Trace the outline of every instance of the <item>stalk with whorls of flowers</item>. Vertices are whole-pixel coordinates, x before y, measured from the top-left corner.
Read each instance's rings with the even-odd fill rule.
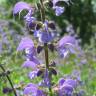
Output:
[[[26,56],[26,59],[22,66],[23,67],[32,68],[32,72],[30,72],[28,76],[31,78],[29,79],[38,79],[35,77],[41,77],[40,82],[38,82],[38,84],[29,83],[24,89],[24,92],[23,92],[25,96],[62,96],[73,96],[75,91],[74,91],[79,83],[77,79],[76,78],[74,79],[70,77],[71,78],[64,79],[63,77],[59,79],[59,80],[57,83],[52,81],[54,78],[58,73],[56,69],[56,63],[54,60],[51,62],[50,63],[49,56],[49,51],[54,52],[58,51],[57,52],[61,58],[66,59],[64,58],[68,57],[69,53],[78,55],[79,53],[80,55],[80,48],[74,37],[67,35],[60,39],[56,45],[54,42],[58,36],[57,30],[56,29],[56,25],[54,21],[52,20],[47,19],[46,12],[47,10],[48,12],[47,8],[51,7],[51,10],[58,16],[62,15],[66,8],[60,4],[62,3],[67,4],[65,5],[70,6],[70,3],[73,3],[69,0],[39,0],[37,3],[32,6],[24,2],[19,2],[14,6],[13,13],[14,15],[21,12],[23,10],[27,10],[27,14],[24,17],[24,19],[27,29],[32,32],[34,36],[36,39],[37,43],[36,45],[34,44],[32,39],[28,36],[27,36],[23,38],[22,39],[17,49],[17,51],[24,51]],[[42,51],[44,51],[44,58],[45,64],[42,64],[38,58],[37,55]],[[36,16],[39,17],[34,13],[38,13],[42,19],[34,17]]]

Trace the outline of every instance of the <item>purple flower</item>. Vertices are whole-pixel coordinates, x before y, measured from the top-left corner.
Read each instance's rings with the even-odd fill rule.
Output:
[[[69,85],[73,87],[71,88],[75,88],[77,85],[77,81],[72,79],[66,79],[64,83],[64,84],[68,84]]]
[[[45,69],[44,76],[44,82],[46,86],[50,88],[51,84],[50,85],[49,73],[48,69]]]
[[[36,50],[33,46],[33,48],[27,48],[25,49],[26,57],[27,60],[32,61],[36,64],[40,64],[40,63],[36,56]]]
[[[22,66],[25,67],[37,68],[36,67],[36,65],[39,64],[40,64],[40,63],[36,56],[36,50],[34,46],[33,42],[30,38],[26,37],[22,39],[17,49],[17,51],[20,51],[25,50],[26,56],[26,60]]]
[[[68,4],[69,4],[69,1],[71,0],[52,0],[53,6],[53,8],[55,11],[56,16],[59,16],[64,12],[65,8],[59,5],[58,7],[58,2],[61,2],[62,1]]]
[[[35,32],[34,30],[34,36],[38,38],[39,40],[39,42],[43,43],[47,43],[52,41],[55,37],[55,33],[48,32],[47,33],[45,29],[45,31],[40,30],[36,30]]]
[[[28,28],[29,29],[33,31],[36,25],[36,18],[32,16],[34,12],[35,11],[31,9],[33,8],[31,8],[26,16],[24,16],[25,22]]]
[[[31,84],[29,84],[25,87],[24,92],[25,95],[38,96],[45,96],[44,92],[43,91],[39,89],[38,85],[30,83]]]
[[[31,79],[35,79],[33,78],[37,77],[38,69],[34,71],[33,71],[28,74],[28,77]]]
[[[64,78],[60,78],[59,82],[59,86],[62,86],[64,84],[65,80]]]
[[[43,43],[47,43],[52,41],[56,36],[56,30],[54,28],[52,29],[51,27],[54,27],[50,25],[48,21],[45,21],[43,27],[38,30],[36,28],[34,31],[34,36],[38,38],[39,40],[39,42]]]
[[[72,79],[66,79],[66,80],[63,78],[62,77],[59,81],[59,86],[58,84],[59,88],[59,94],[60,96],[64,96],[68,95],[68,96],[72,95],[73,89],[76,88],[77,84],[77,81]]]
[[[53,8],[55,11],[56,16],[60,16],[64,11],[64,7],[54,6]]]
[[[66,48],[58,48],[57,50],[61,58],[64,58],[68,56],[69,50]]]
[[[77,50],[79,47],[78,46],[75,38],[71,36],[64,36],[63,39],[62,37],[58,43],[57,50],[60,55],[60,56],[65,58],[68,54],[69,52],[73,54],[75,54]]]
[[[34,46],[34,44],[32,40],[28,37],[23,37],[25,38],[22,38],[21,42],[20,42],[18,47],[17,50],[17,51],[21,51],[27,48],[33,48]]]
[[[34,62],[36,64],[40,64],[40,62],[36,56],[34,56],[29,59]]]
[[[78,41],[75,37],[68,35],[70,36],[66,35],[68,36],[64,36],[63,39],[62,37],[58,43],[57,50],[61,57],[69,56],[68,55],[68,53],[74,54],[78,57],[81,56],[81,57],[85,55],[83,53],[80,46],[79,45]]]
[[[13,14],[16,14],[22,11],[23,10],[29,10],[30,8],[29,4],[28,4],[24,2],[20,1],[21,2],[16,3],[13,9]]]
[[[49,42],[53,40],[54,36],[51,36],[53,35],[49,32],[42,32],[39,37],[39,41],[42,42],[46,43]]]
[[[35,84],[30,83],[30,84],[27,85],[24,89],[24,94],[29,95],[27,94],[32,94],[32,96],[35,96],[38,88],[39,87]]]
[[[28,11],[27,15],[25,16],[24,17],[26,25],[28,28],[29,29],[33,31],[33,29],[34,29],[36,25],[35,20],[36,22],[36,18],[32,16],[34,14],[34,10],[36,10],[28,4],[24,2],[21,1],[21,2],[16,3],[15,7],[14,5],[13,14],[21,13],[20,12],[25,9],[26,10]]]
[[[42,90],[37,90],[37,92],[36,96],[46,96]]]
[[[33,69],[36,68],[36,64],[32,61],[27,60],[27,61],[24,62],[22,66],[22,67],[31,68]]]
[[[39,36],[41,32],[40,30],[36,30],[35,28],[34,33],[34,37],[39,38]]]
[[[39,86],[46,87],[50,88],[51,84],[50,85],[49,73],[48,69],[45,69],[43,79],[40,83],[39,81]]]
[[[66,79],[66,80],[63,78],[62,77],[59,81],[59,86],[68,85],[72,86],[74,89],[77,85],[77,81],[72,79]]]
[[[33,14],[33,11],[31,7],[29,11],[26,16],[23,17],[26,19],[26,21],[30,21],[30,19],[32,19],[32,20],[36,20],[36,18],[35,17],[32,17]],[[32,18],[31,18],[32,17]]]
[[[26,58],[30,60],[31,60],[31,57],[36,56],[36,51],[35,47],[29,47],[31,48],[27,47],[25,50]]]
[[[72,86],[66,84],[66,85],[61,86],[59,90],[59,96],[72,96],[73,89]]]
[[[68,36],[64,36],[63,39],[62,37],[58,43],[59,48],[60,47],[63,47],[67,44],[72,45],[76,44],[76,41],[74,37],[70,36],[66,35]]]
[[[36,68],[39,63],[40,65],[40,63],[36,56],[36,50],[33,46],[33,48],[26,48],[25,50],[26,56],[26,60],[23,65],[25,67],[27,67]]]

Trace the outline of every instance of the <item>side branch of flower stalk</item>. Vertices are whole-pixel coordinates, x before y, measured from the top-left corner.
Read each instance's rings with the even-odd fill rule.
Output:
[[[48,48],[48,44],[46,43],[44,43],[44,48],[45,56],[46,68],[46,70],[47,68],[49,72],[50,71],[49,68],[49,61]],[[41,16],[41,19],[44,24],[45,20],[45,12],[43,2],[43,0],[40,0],[40,6],[41,4],[40,9],[41,14],[40,12]],[[52,94],[52,90],[51,86],[49,88],[50,96],[54,96]],[[50,81],[49,81],[51,85],[51,77],[50,75],[49,78]]]
[[[45,12],[43,2],[43,0],[40,0],[40,5],[42,6],[40,6],[41,18],[42,21],[45,22]]]
[[[15,90],[12,82],[9,76],[8,75],[7,73],[6,76],[9,82],[14,93],[14,96],[17,96],[17,94]],[[6,71],[2,65],[0,63],[0,68],[1,68],[3,72],[7,72]]]

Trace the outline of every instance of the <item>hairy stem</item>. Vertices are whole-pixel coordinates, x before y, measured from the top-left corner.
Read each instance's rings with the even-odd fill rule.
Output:
[[[8,75],[7,73],[6,76],[9,82],[14,93],[14,96],[17,96],[17,94],[15,90],[12,82],[9,76]],[[0,68],[1,68],[3,72],[7,72],[6,71],[2,65],[0,63]]]
[[[46,70],[47,68],[49,72],[50,71],[49,68],[49,61],[48,48],[48,44],[46,43],[44,43],[44,48],[45,56],[46,68]],[[40,3],[41,7],[40,5],[41,9],[40,7],[41,11],[40,9],[41,17],[42,22],[45,22],[45,12],[43,2],[43,0],[40,0],[41,5]],[[52,89],[50,84],[49,90],[50,96],[52,96]],[[50,75],[49,78],[50,81],[49,81],[51,85],[51,77]]]
[[[45,48],[44,52],[45,50],[45,58],[46,64],[46,68],[49,69],[49,59],[48,50],[48,46],[46,42],[44,45],[44,50]]]
[[[40,0],[40,3],[41,7],[40,5],[41,9],[41,13],[40,11],[41,15],[41,18],[44,23],[45,19],[45,12],[43,2],[43,0]]]

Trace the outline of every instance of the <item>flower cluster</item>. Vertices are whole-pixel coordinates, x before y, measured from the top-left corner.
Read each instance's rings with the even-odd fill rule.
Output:
[[[74,79],[67,79],[65,80],[64,78],[60,79],[56,87],[56,85],[53,81],[53,77],[57,75],[58,71],[56,69],[56,64],[53,59],[52,64],[49,60],[49,56],[48,53],[49,49],[52,51],[57,51],[60,56],[64,58],[68,56],[69,53],[74,54],[78,54],[79,48],[78,43],[77,43],[75,38],[72,36],[67,35],[60,39],[57,44],[55,44],[53,43],[54,39],[58,36],[56,29],[56,27],[55,22],[50,20],[46,20],[44,5],[43,0],[40,0],[40,7],[39,12],[41,12],[41,21],[34,17],[35,11],[39,11],[37,9],[24,2],[19,2],[14,6],[13,13],[14,15],[21,12],[23,10],[27,10],[28,12],[24,17],[25,22],[27,26],[27,28],[33,32],[34,36],[38,41],[39,44],[42,44],[42,46],[35,46],[35,45],[30,37],[24,37],[21,41],[17,49],[17,51],[25,51],[26,59],[22,66],[23,67],[31,68],[33,70],[29,74],[30,79],[35,79],[33,78],[39,77],[41,78],[40,82],[37,84],[29,83],[24,89],[24,94],[30,96],[54,96],[55,94],[55,93],[59,96],[73,96],[74,91],[78,84],[78,81]],[[69,5],[71,1],[69,0],[50,0],[46,3],[51,3],[52,7],[55,12],[56,16],[60,16],[64,11],[65,9],[65,7],[60,5],[61,2],[65,3]],[[41,64],[43,63],[39,61],[37,57],[37,54],[41,52],[43,49],[45,53],[45,64]]]
[[[51,6],[55,12],[56,16],[60,16],[63,12],[64,14],[65,8],[64,6],[63,7],[61,3],[63,3],[63,5],[65,4],[64,3],[68,5],[71,3],[71,0],[50,0],[50,4]]]

